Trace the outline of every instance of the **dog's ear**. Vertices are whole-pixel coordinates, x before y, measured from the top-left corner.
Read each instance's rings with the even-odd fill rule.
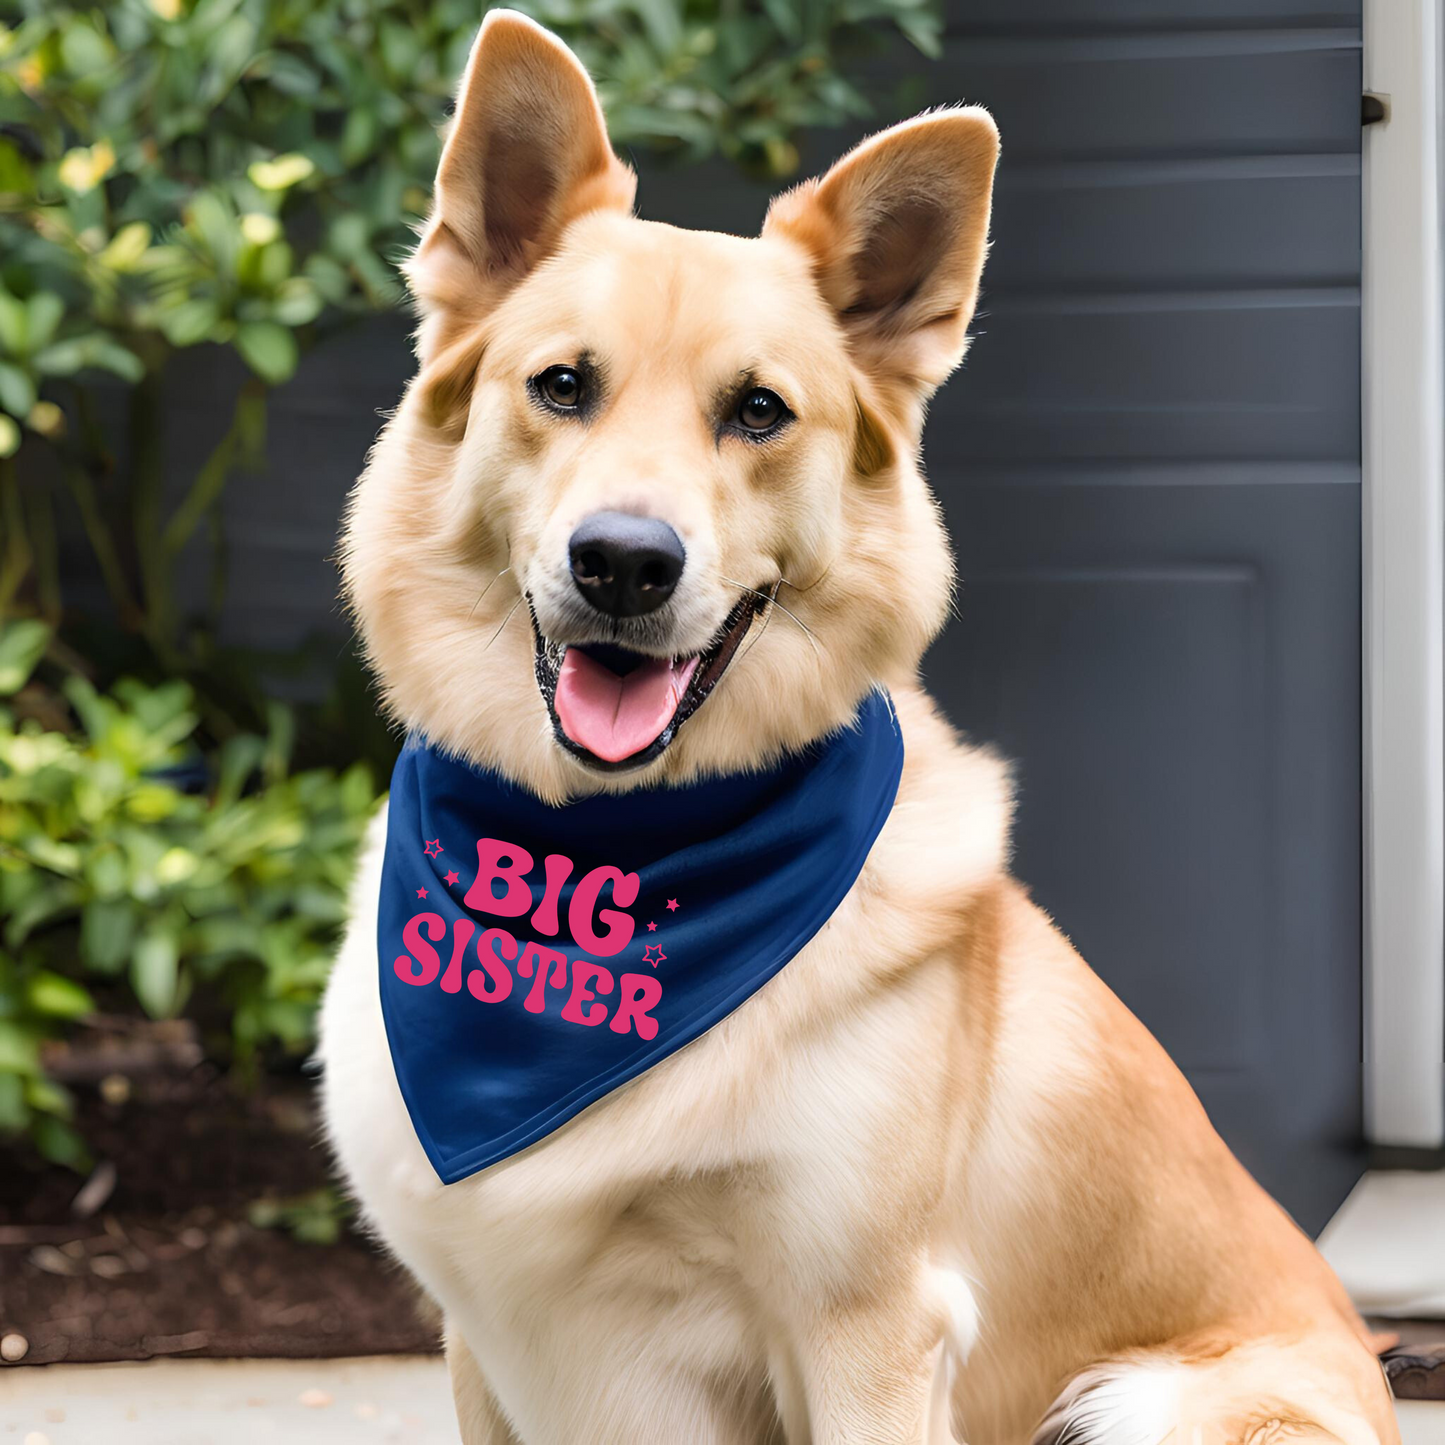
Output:
[[[993,176],[999,148],[997,128],[985,110],[973,106],[932,113],[895,126],[863,142],[824,175],[774,199],[763,232],[789,236],[811,255],[819,289],[838,317],[859,362],[886,394],[902,400],[925,398],[962,359],[986,253]]]
[[[636,177],[611,151],[600,106],[591,80],[571,51],[549,31],[513,10],[488,12],[471,52],[437,173],[432,215],[406,273],[429,322],[422,334],[422,353],[435,352],[486,311],[554,249],[567,225],[583,213],[602,208],[630,210]]]

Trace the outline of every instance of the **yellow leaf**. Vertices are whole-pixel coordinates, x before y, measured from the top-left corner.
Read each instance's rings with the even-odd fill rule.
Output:
[[[73,148],[62,159],[58,168],[59,179],[66,188],[78,194],[83,194],[93,189],[107,176],[114,167],[116,158],[113,147],[106,141],[99,141],[94,146]]]
[[[263,247],[278,239],[282,233],[282,228],[276,218],[265,213],[251,212],[241,216],[240,228],[246,241],[258,247]]]
[[[193,875],[198,867],[199,861],[194,853],[179,847],[172,847],[163,854],[156,865],[155,873],[156,881],[163,887],[173,885],[184,881]]]
[[[62,409],[54,403],[46,400],[39,400],[34,404],[26,420],[32,430],[47,437],[53,438],[63,434],[65,419]]]
[[[310,177],[315,171],[314,163],[307,157],[298,153],[291,153],[275,157],[269,161],[256,161],[251,164],[247,173],[252,182],[260,189],[270,191],[286,190]]]
[[[136,221],[121,227],[100,253],[99,259],[102,264],[117,272],[127,272],[133,269],[144,256],[150,245],[151,237],[150,227],[144,221]]]

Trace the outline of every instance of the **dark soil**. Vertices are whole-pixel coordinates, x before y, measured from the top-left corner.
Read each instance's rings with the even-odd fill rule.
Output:
[[[437,1328],[407,1278],[342,1219],[336,1244],[305,1243],[284,1227],[258,1228],[256,1222],[288,1205],[296,1227],[326,1229],[337,1213],[328,1186],[328,1161],[318,1136],[311,1081],[299,1075],[266,1078],[252,1091],[239,1090],[219,1069],[180,1049],[157,1071],[128,1075],[80,1060],[70,1072],[81,1128],[99,1164],[89,1181],[68,1170],[0,1151],[0,1336],[20,1335],[27,1344],[22,1363],[132,1360],[155,1356],[310,1357],[429,1352],[437,1348]]]

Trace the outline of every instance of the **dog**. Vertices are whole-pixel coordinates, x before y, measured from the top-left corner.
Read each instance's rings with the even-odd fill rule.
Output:
[[[520,14],[494,10],[480,27],[439,166],[433,211],[407,272],[419,310],[418,369],[348,502],[342,554],[345,591],[390,715],[410,732],[552,804],[757,772],[849,726],[864,697],[886,687],[907,751],[894,805],[846,898],[786,967],[708,1032],[505,1161],[443,1186],[419,1143],[397,1083],[378,997],[377,911],[387,819],[375,823],[321,1021],[328,1141],[368,1224],[441,1308],[457,1415],[466,1445],[947,1443],[978,1445],[1203,1445],[1307,1439],[1382,1445],[1399,1439],[1383,1374],[1346,1295],[1310,1243],[1232,1158],[1177,1069],[1008,872],[1011,793],[1006,765],[956,736],[919,686],[918,664],[951,605],[951,550],[917,457],[926,402],[963,358],[986,251],[998,132],[982,108],[939,109],[872,136],[823,175],[776,198],[757,239],[688,231],[635,218],[633,173],[614,156],[591,80],[563,43]],[[590,712],[559,680],[569,656],[630,702]]]

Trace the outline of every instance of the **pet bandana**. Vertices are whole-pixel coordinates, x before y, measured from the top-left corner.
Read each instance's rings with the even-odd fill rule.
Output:
[[[850,726],[765,772],[582,799],[558,807],[503,779],[413,740],[404,748],[393,773],[378,922],[381,1001],[395,1072],[418,1137],[443,1184],[452,1183],[535,1143],[588,1106],[709,1030],[778,973],[827,921],[855,880],[893,805],[903,762],[903,743],[886,694],[872,693]]]

